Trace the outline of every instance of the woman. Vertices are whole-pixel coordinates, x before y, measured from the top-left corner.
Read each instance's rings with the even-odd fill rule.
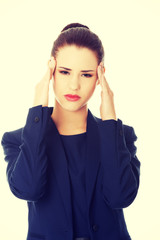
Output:
[[[123,124],[121,120],[117,119],[113,99],[113,93],[108,84],[104,75],[105,69],[103,65],[104,51],[101,41],[87,26],[77,23],[66,25],[54,43],[46,74],[40,82],[36,85],[33,105],[29,110],[25,126],[17,130],[4,133],[2,143],[7,163],[7,173],[10,189],[16,197],[27,200],[29,212],[29,224],[27,240],[76,240],[130,240],[123,213],[123,209],[131,204],[136,197],[139,185],[140,163],[136,156],[136,148],[133,142],[137,139],[133,127]],[[100,112],[101,118],[95,117],[87,107],[87,103],[99,83],[101,87],[101,99]],[[48,107],[48,99],[49,85],[51,78],[53,82],[53,88],[55,96],[55,102],[54,107]]]

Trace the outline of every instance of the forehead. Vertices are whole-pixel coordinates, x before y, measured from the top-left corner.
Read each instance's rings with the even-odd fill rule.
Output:
[[[61,48],[60,47],[56,58],[57,60],[60,64],[69,65],[71,64],[73,66],[79,65],[81,67],[96,67],[98,63],[98,60],[95,52],[85,47],[79,47],[75,45],[68,45]]]

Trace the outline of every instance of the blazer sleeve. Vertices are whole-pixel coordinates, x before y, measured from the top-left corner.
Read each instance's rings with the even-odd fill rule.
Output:
[[[48,119],[48,107],[43,107],[41,105],[30,108],[29,110],[25,126],[19,130],[9,132],[5,132],[2,137],[1,143],[3,147],[5,158],[6,163],[7,161],[7,179],[11,190],[14,195],[20,199],[24,199],[28,201],[36,201],[44,195],[45,191],[46,180],[47,160],[45,144],[44,140],[45,130],[47,125]]]
[[[137,139],[135,132],[133,127],[124,125],[120,119],[115,120],[111,119],[109,120],[104,120],[99,123],[100,137],[101,158],[103,173],[102,188],[104,199],[110,207],[115,209],[128,207],[132,203],[136,196],[138,191],[139,186],[140,168],[140,162],[137,157],[136,154],[137,149],[134,143]]]

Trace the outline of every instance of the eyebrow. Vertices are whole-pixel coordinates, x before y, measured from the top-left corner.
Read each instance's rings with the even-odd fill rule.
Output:
[[[94,72],[94,70],[81,70],[81,72],[92,72],[90,71]],[[62,68],[66,70],[71,71],[71,69],[63,67],[58,67],[61,68]]]

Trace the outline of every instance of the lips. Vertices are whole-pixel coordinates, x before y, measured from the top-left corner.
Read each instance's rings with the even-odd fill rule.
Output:
[[[66,95],[64,95],[67,100],[72,101],[76,101],[81,98],[79,97],[81,96],[76,95],[68,94]]]

